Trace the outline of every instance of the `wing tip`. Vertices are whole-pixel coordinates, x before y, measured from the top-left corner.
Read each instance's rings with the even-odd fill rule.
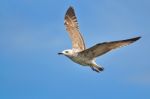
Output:
[[[75,16],[75,12],[73,6],[69,6],[69,7],[66,12],[65,17],[66,20],[68,17],[68,16],[71,17]]]
[[[66,14],[70,12],[74,12],[74,7],[73,6],[69,6],[68,10],[67,10]]]
[[[70,5],[68,9],[73,9],[75,8],[71,5],[71,7]]]
[[[138,40],[142,37],[140,36],[138,36],[131,39],[132,42],[133,40],[133,42]]]

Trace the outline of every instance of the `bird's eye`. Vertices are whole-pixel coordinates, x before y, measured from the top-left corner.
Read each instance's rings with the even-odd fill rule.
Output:
[[[69,51],[65,51],[65,53],[69,53]]]

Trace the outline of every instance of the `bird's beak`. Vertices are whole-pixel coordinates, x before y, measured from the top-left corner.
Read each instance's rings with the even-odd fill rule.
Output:
[[[63,53],[58,53],[58,55],[63,55]]]

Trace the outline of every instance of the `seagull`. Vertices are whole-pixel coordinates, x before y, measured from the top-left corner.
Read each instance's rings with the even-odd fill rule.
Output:
[[[68,32],[72,42],[72,49],[68,49],[63,51],[57,54],[62,55],[63,55],[67,57],[73,61],[74,62],[79,64],[83,66],[87,66],[91,68],[93,71],[100,72],[104,70],[104,68],[100,65],[96,64],[96,60],[95,62],[96,57],[100,56],[114,49],[119,48],[123,46],[129,45],[130,44],[140,39],[141,38],[140,36],[131,38],[129,39],[115,41],[99,43],[93,46],[94,47],[86,48],[85,45],[84,40],[79,30],[79,28],[76,15],[75,14],[74,8],[71,6],[70,6],[67,11],[65,15],[64,22],[65,27],[66,25],[66,29]]]

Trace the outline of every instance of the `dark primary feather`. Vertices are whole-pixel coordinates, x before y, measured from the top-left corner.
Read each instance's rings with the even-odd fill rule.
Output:
[[[97,57],[106,53],[112,50],[113,49],[114,49],[124,46],[128,45],[136,41],[142,37],[136,37],[134,38],[123,40],[108,42],[107,42],[96,44],[96,45],[81,52],[79,53],[82,57],[82,55],[87,57],[91,59]]]
[[[71,27],[79,29],[77,28],[79,28],[76,16],[74,10],[74,8],[70,6],[65,15],[65,24],[67,27],[69,23],[69,28],[71,25]]]
[[[80,33],[78,24],[77,20],[73,7],[69,7],[69,8],[66,13],[65,16],[65,23],[64,23],[66,27],[66,31],[67,30],[72,41],[72,45],[74,49],[76,49],[80,51],[85,50],[85,45],[82,35]]]

